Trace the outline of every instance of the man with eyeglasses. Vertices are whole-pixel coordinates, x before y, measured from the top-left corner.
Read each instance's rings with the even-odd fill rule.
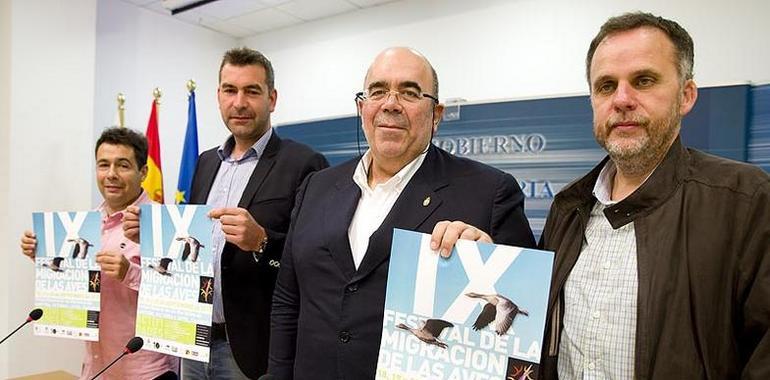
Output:
[[[435,71],[425,57],[410,48],[388,48],[378,55],[366,74],[363,92],[357,95],[356,101],[369,149],[361,158],[310,175],[299,190],[274,295],[269,366],[268,373],[279,379],[374,379],[382,326],[385,294],[393,229],[397,228],[432,233],[431,248],[447,257],[458,238],[531,247],[536,244],[524,213],[524,196],[513,176],[471,160],[455,157],[430,143],[445,109],[438,101],[438,80]],[[398,281],[398,273],[390,273],[391,281]]]

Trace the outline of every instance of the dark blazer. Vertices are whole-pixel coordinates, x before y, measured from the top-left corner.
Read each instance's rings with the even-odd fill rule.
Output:
[[[267,232],[269,239],[264,252],[257,262],[251,253],[243,251],[233,244],[226,242],[221,259],[222,293],[228,338],[236,361],[242,372],[253,379],[266,372],[269,342],[269,322],[272,296],[279,265],[297,189],[308,174],[328,166],[326,158],[306,146],[293,141],[280,139],[274,131],[248,182],[238,206],[247,209],[253,217]],[[205,204],[221,162],[215,148],[201,154],[193,177],[190,204]]]
[[[524,196],[518,184],[512,176],[496,169],[471,160],[456,157],[432,145],[422,165],[405,188],[378,230],[374,232],[369,241],[368,249],[358,270],[354,267],[348,236],[348,229],[362,192],[352,179],[358,159],[309,175],[299,192],[274,294],[269,372],[278,379],[373,379],[379,350],[393,227],[430,233],[437,222],[444,220],[460,220],[475,226],[490,234],[495,242],[533,248],[535,243],[527,220],[524,215]]]

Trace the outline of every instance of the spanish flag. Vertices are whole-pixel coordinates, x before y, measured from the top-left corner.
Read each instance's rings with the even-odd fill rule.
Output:
[[[146,133],[148,144],[148,152],[147,165],[148,169],[147,176],[142,183],[142,187],[147,193],[149,198],[156,202],[160,203],[164,203],[161,162],[160,143],[158,131],[157,112],[157,100],[153,99],[151,112]]]

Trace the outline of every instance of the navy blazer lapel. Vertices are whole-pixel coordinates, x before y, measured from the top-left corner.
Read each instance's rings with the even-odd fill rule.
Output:
[[[215,150],[210,152],[212,154],[204,154],[198,162],[199,167],[197,171],[201,178],[200,180],[193,182],[193,187],[197,183],[201,185],[200,191],[194,191],[192,194],[196,196],[190,198],[190,204],[205,204],[207,200],[220,166],[221,162]]]
[[[392,240],[393,229],[398,228],[410,230],[416,230],[443,202],[436,191],[448,185],[447,175],[439,161],[437,149],[432,145],[421,167],[417,172],[403,191],[379,228],[370,237],[367,251],[356,275],[355,280],[365,277],[389,257]]]
[[[274,131],[268,142],[262,155],[258,160],[257,165],[253,171],[251,176],[239,202],[238,206],[242,208],[248,208],[257,193],[264,182],[269,172],[275,163],[275,157],[278,152],[280,146],[281,140]]]
[[[352,252],[348,235],[348,229],[358,205],[361,194],[361,189],[352,181],[352,172],[335,183],[336,191],[330,201],[326,206],[325,221],[323,228],[326,238],[329,243],[330,254],[337,265],[349,280],[353,276],[356,271],[352,256]]]

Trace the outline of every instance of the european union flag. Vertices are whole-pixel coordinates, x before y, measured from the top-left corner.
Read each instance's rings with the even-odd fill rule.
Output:
[[[198,146],[197,123],[195,100],[195,94],[193,89],[188,98],[188,120],[181,160],[177,190],[175,198],[177,204],[184,204],[188,202],[191,189],[193,176],[198,158]]]

